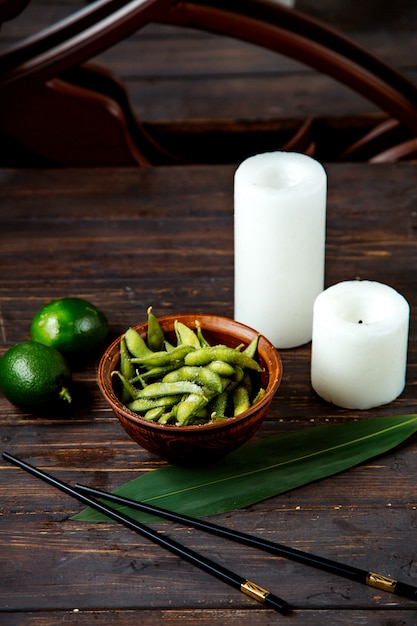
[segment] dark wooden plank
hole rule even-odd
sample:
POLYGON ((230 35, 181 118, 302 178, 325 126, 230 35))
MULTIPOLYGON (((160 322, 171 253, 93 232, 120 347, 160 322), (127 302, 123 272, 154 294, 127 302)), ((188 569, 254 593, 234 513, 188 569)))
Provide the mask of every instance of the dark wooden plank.
POLYGON ((203 80, 198 77, 192 80, 183 81, 171 79, 143 81, 133 78, 126 82, 133 107, 139 119, 147 123, 166 123, 175 120, 178 125, 187 123, 202 126, 202 119, 206 125, 211 123, 211 129, 215 131, 227 124, 229 132, 233 132, 230 122, 234 119, 234 127, 237 119, 237 130, 242 131, 238 121, 244 119, 250 124, 270 123, 269 131, 274 130, 272 123, 279 129, 278 120, 302 120, 306 117, 336 117, 362 115, 368 115, 377 111, 376 107, 348 88, 336 83, 326 76, 315 74, 299 73, 295 74, 264 77, 254 75, 238 77, 208 77, 203 80))
MULTIPOLYGON (((273 615, 265 610, 251 610, 248 621, 248 611, 238 609, 216 610, 195 608, 191 609, 175 610, 168 608, 164 610, 140 610, 140 622, 145 626, 162 623, 167 626, 176 626, 180 623, 186 626, 222 626, 226 623, 232 626, 239 626, 244 623, 254 626, 269 626, 280 623, 282 618, 273 615)), ((357 611, 345 611, 341 608, 337 612, 324 610, 306 610, 300 614, 296 612, 289 618, 293 626, 327 626, 379 626, 392 623, 392 613, 391 609, 374 611, 365 610, 357 611)), ((132 626, 138 623, 138 612, 133 610, 105 612, 101 611, 85 611, 74 609, 65 613, 65 623, 69 626, 90 626, 92 622, 98 626, 132 626)), ((57 612, 19 614, 9 613, 0 616, 0 624, 8 626, 12 623, 16 626, 55 626, 62 617, 62 613, 57 612)), ((402 610, 394 612, 399 625, 407 626, 414 626, 414 617, 412 611, 402 610)))
MULTIPOLYGON (((240 40, 196 30, 166 26, 164 32, 153 34, 157 26, 149 26, 100 55, 96 60, 104 64, 123 78, 130 79, 134 76, 143 78, 194 77, 239 75, 248 77, 254 73, 263 76, 290 72, 308 75, 309 66, 296 61, 291 58, 240 40)), ((415 52, 417 48, 412 23, 408 29, 397 32, 395 30, 357 31, 350 33, 351 38, 385 61, 405 70, 415 68, 415 52), (399 48, 398 40, 401 36, 403 45, 399 48)))
MULTIPOLYGON (((60 421, 56 418, 47 420, 14 419, 8 426, 2 417, 3 446, 14 450, 16 454, 69 482, 88 481, 103 489, 112 490, 144 473, 165 465, 153 455, 130 441, 114 418, 103 419, 104 408, 100 411, 101 419, 88 420, 87 415, 82 419, 82 409, 78 413, 78 419, 60 421), (36 445, 36 437, 42 442, 36 445), (60 434, 65 432, 65 438, 60 434)), ((385 510, 389 508, 393 515, 401 515, 401 509, 408 510, 412 516, 416 508, 415 495, 409 491, 413 481, 416 461, 415 437, 392 453, 383 455, 376 459, 372 459, 348 471, 304 487, 296 491, 282 494, 272 501, 259 503, 252 509, 261 520, 265 516, 265 523, 272 524, 267 518, 270 509, 276 512, 302 509, 306 511, 316 509, 329 512, 342 509, 340 516, 352 511, 370 511, 369 499, 386 515, 385 510)), ((69 498, 18 472, 2 461, 2 474, 9 488, 2 496, 3 511, 29 515, 41 511, 55 512, 62 506, 63 512, 80 509, 69 498)), ((315 422, 291 419, 291 415, 278 424, 267 424, 257 433, 256 439, 314 426, 315 422)), ((276 413, 275 406, 271 411, 270 423, 276 413)), ((98 401, 94 406, 96 416, 100 405, 98 401)), ((322 538, 324 546, 327 539, 322 538)))
MULTIPOLYGON (((44 608, 67 610, 74 608, 89 610, 99 608, 104 610, 127 609, 198 608, 203 601, 205 608, 226 608, 230 602, 236 608, 254 609, 253 603, 207 575, 118 525, 78 523, 69 519, 69 515, 79 508, 70 508, 52 494, 51 503, 57 504, 55 510, 22 515, 6 515, 1 527, 8 530, 0 535, 1 541, 9 540, 9 552, 2 557, 3 575, 9 584, 0 591, 1 605, 9 610, 31 611, 44 608), (210 593, 202 591, 209 585, 210 593)), ((414 579, 416 571, 410 552, 413 548, 413 538, 408 531, 416 511, 380 507, 378 521, 369 526, 371 507, 345 507, 335 504, 320 508, 297 505, 302 499, 300 495, 292 507, 270 508, 268 517, 256 509, 218 517, 221 523, 305 550, 408 581, 414 579)), ((160 531, 286 598, 300 611, 319 608, 336 610, 357 607, 389 608, 393 601, 392 595, 285 560, 276 558, 217 539, 170 524, 157 526, 160 531)), ((415 608, 413 601, 395 597, 396 608, 415 608)))
POLYGON ((416 17, 417 9, 415 2, 412 0, 400 0, 394 3, 382 3, 377 0, 370 0, 360 5, 355 5, 355 11, 352 10, 352 4, 347 0, 296 0, 296 7, 319 19, 325 19, 334 25, 340 28, 361 28, 365 30, 374 30, 383 25, 387 27, 391 24, 394 28, 397 27, 405 26, 409 20, 416 17))

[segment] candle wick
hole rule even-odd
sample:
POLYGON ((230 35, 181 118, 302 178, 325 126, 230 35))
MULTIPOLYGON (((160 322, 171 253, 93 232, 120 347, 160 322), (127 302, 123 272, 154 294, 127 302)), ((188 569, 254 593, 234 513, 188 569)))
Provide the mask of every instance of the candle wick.
POLYGON ((362 324, 363 322, 364 321, 360 320, 359 319, 358 324, 362 324))

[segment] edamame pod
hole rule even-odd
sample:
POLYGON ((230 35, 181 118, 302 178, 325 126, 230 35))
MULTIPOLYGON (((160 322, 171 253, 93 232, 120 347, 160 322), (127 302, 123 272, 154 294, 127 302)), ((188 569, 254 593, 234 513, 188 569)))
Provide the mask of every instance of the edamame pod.
POLYGON ((120 343, 120 369, 121 373, 126 377, 124 378, 130 379, 135 376, 135 370, 134 366, 131 361, 125 338, 126 337, 122 337, 120 343))
POLYGON ((228 402, 228 398, 229 394, 226 390, 216 396, 213 400, 211 405, 212 413, 212 417, 226 417, 226 410, 228 402))
POLYGON ((149 379, 160 379, 171 371, 175 371, 178 367, 178 362, 173 362, 175 363, 169 365, 157 367, 152 367, 149 369, 144 371, 141 375, 136 378, 136 377, 130 381, 134 382, 139 379, 146 381, 149 379))
POLYGON ((153 352, 151 354, 141 358, 134 357, 131 359, 133 363, 139 364, 148 367, 162 367, 166 365, 175 364, 180 365, 187 354, 195 349, 192 346, 181 345, 176 347, 170 352, 163 351, 153 352))
POLYGON ((199 340, 201 348, 202 347, 210 347, 210 343, 206 340, 203 334, 199 320, 196 320, 195 323, 197 330, 197 336, 199 340))
POLYGON ((207 367, 193 366, 183 366, 169 373, 163 377, 162 382, 192 381, 202 386, 205 386, 217 393, 221 393, 223 386, 221 377, 216 373, 207 367))
POLYGON ((248 391, 243 385, 239 385, 233 392, 232 397, 234 409, 234 417, 242 413, 250 408, 250 404, 248 391))
POLYGON ((204 395, 204 389, 199 385, 189 381, 179 381, 177 382, 159 382, 153 383, 138 391, 136 395, 136 399, 143 398, 155 398, 161 396, 184 394, 189 394, 193 393, 199 395, 204 395))
POLYGON ((253 387, 253 382, 252 378, 248 372, 244 370, 243 376, 240 382, 240 383, 247 391, 250 397, 252 396, 254 392, 253 387))
POLYGON ((262 371, 261 367, 255 360, 244 353, 224 345, 216 345, 218 346, 206 347, 194 350, 185 356, 184 361, 186 365, 206 365, 212 361, 217 360, 222 360, 230 364, 248 368, 257 371, 262 371))
POLYGON ((147 340, 147 344, 149 348, 153 351, 160 351, 163 347, 165 338, 164 333, 160 325, 158 320, 152 312, 152 307, 149 307, 147 311, 148 317, 147 340))
POLYGON ((176 405, 174 413, 176 418, 179 425, 187 425, 189 421, 195 413, 206 405, 208 401, 206 397, 201 394, 192 393, 182 400, 176 405))
POLYGON ((160 407, 156 407, 148 410, 142 417, 148 421, 158 421, 164 413, 165 411, 165 407, 161 406, 160 407))
POLYGON ((154 408, 161 407, 171 407, 178 403, 182 398, 182 394, 177 396, 172 395, 170 396, 163 396, 156 398, 148 399, 150 398, 140 398, 132 401, 131 403, 127 404, 128 408, 133 411, 141 414, 141 415, 154 408))
POLYGON ((161 424, 166 424, 175 423, 176 419, 174 414, 173 411, 172 411, 165 413, 158 419, 158 423, 161 424))
POLYGON ((254 358, 256 354, 258 346, 259 340, 260 335, 258 334, 251 341, 243 352, 245 354, 252 358, 254 358))
POLYGON ((258 392, 254 398, 252 402, 252 405, 259 401, 264 395, 265 395, 266 391, 265 389, 261 387, 258 392))
POLYGON ((235 367, 235 373, 233 377, 233 380, 240 382, 243 378, 245 374, 243 366, 237 365, 235 367))
MULTIPOLYGON (((122 337, 120 343, 120 371, 124 379, 128 380, 132 379, 135 375, 135 370, 134 366, 131 361, 129 352, 127 348, 126 341, 124 337, 122 337)), ((125 402, 131 398, 130 390, 126 389, 123 385, 121 400, 125 402)))
POLYGON ((177 339, 177 345, 187 345, 192 346, 195 348, 200 348, 201 346, 200 342, 197 336, 194 331, 180 321, 176 320, 174 323, 174 328, 177 339))
MULTIPOLYGON (((165 365, 158 367, 151 367, 148 369, 143 371, 140 377, 141 380, 147 381, 154 378, 160 381, 164 376, 170 372, 172 372, 178 368, 178 363, 177 361, 169 365, 165 365)), ((136 377, 131 380, 132 383, 139 379, 139 376, 136 379, 136 377)))
POLYGON ((216 360, 210 362, 206 367, 215 372, 219 375, 223 377, 232 377, 235 373, 235 368, 230 364, 224 361, 216 360))
POLYGON ((133 328, 129 328, 126 332, 124 336, 125 341, 128 350, 133 357, 141 358, 152 355, 153 351, 149 349, 143 337, 133 328))
POLYGON ((122 384, 123 395, 125 398, 122 402, 126 402, 129 399, 135 399, 140 390, 136 387, 127 379, 125 377, 120 371, 116 370, 111 372, 111 376, 118 376, 122 384))

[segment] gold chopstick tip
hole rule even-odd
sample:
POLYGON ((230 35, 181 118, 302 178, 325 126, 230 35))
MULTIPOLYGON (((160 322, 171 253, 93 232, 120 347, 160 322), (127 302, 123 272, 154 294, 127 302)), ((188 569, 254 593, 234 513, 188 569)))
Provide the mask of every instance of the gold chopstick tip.
POLYGON ((266 597, 269 595, 269 591, 252 582, 248 580, 246 580, 241 584, 240 589, 243 593, 260 602, 264 602, 266 597))
POLYGON ((384 590, 388 592, 395 593, 395 587, 398 582, 394 579, 372 572, 368 572, 366 579, 366 584, 372 587, 384 590))

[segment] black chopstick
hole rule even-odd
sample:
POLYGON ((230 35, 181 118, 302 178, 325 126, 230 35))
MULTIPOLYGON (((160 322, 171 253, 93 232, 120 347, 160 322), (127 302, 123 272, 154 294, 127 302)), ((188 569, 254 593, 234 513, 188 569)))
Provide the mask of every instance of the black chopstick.
POLYGON ((73 497, 110 518, 137 532, 143 536, 219 579, 248 596, 283 614, 289 613, 290 608, 288 603, 267 590, 192 550, 170 538, 165 536, 143 524, 90 497, 83 494, 66 483, 3 451, 3 458, 13 464, 25 470, 31 474, 73 497))
POLYGON ((125 497, 81 485, 76 484, 75 489, 80 492, 91 494, 97 497, 173 521, 194 527, 207 532, 232 540, 239 542, 245 545, 261 549, 275 555, 291 559, 345 578, 413 600, 417 600, 417 588, 413 586, 385 576, 331 560, 303 551, 231 529, 199 519, 180 514, 142 502, 138 502, 125 497))

